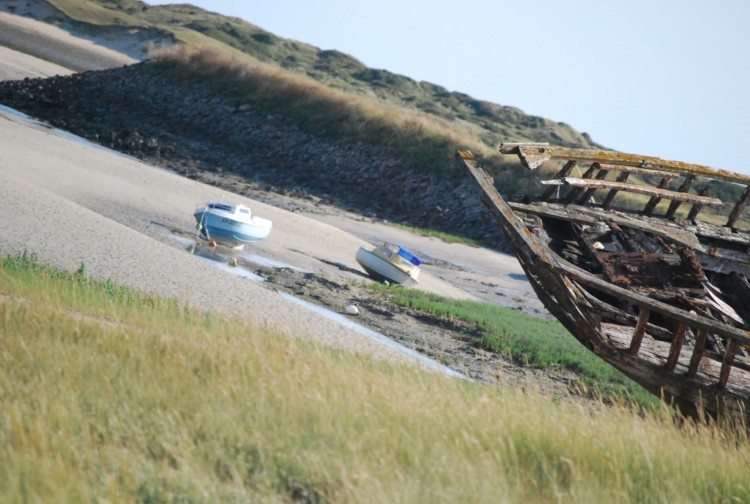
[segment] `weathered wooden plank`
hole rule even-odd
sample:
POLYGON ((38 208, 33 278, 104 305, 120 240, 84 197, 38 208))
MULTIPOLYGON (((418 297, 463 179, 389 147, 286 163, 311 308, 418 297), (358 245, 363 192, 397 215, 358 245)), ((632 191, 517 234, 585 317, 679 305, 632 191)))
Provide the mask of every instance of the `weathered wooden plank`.
MULTIPOLYGON (((698 214, 703 207, 703 203, 699 202, 694 202, 692 207, 688 214, 687 219, 690 221, 695 222, 698 214)), ((708 186, 706 185, 700 193, 700 196, 706 196, 708 193, 708 186)))
POLYGON ((595 224, 599 221, 593 216, 579 212, 578 207, 572 206, 563 206, 551 204, 528 204, 512 202, 508 204, 513 210, 544 217, 553 217, 560 220, 591 225, 595 224), (570 207, 570 211, 565 209, 570 207))
MULTIPOLYGON (((750 365, 745 361, 739 359, 737 353, 733 362, 732 363, 733 368, 742 370, 750 372, 750 365)), ((710 359, 717 362, 723 362, 724 355, 710 351, 711 350, 705 350, 703 356, 705 358, 710 359)))
MULTIPOLYGON (((708 260, 713 257, 732 259, 725 254, 724 247, 705 247, 698 241, 698 236, 720 241, 733 243, 750 248, 750 233, 743 231, 733 232, 727 228, 714 226, 699 222, 694 225, 690 225, 683 221, 676 223, 657 218, 640 217, 636 218, 618 213, 609 213, 605 214, 597 208, 549 203, 534 203, 528 204, 513 202, 508 203, 514 210, 546 217, 552 217, 565 221, 586 224, 594 224, 605 218, 622 226, 649 232, 659 232, 678 242, 691 247, 698 253, 707 255, 700 260, 708 260)), ((741 259, 745 255, 737 253, 736 260, 741 261, 735 264, 738 268, 742 268, 741 259)))
MULTIPOLYGON (((602 203, 602 208, 608 208, 618 192, 620 192, 616 189, 611 189, 602 203)), ((630 174, 626 170, 618 175, 616 180, 623 183, 626 182, 630 174)))
MULTIPOLYGON (((661 200, 662 196, 655 195, 651 197, 651 198, 645 207, 643 211, 644 214, 650 216, 657 205, 661 200)), ((671 178, 664 177, 661 181, 657 188, 662 190, 666 189, 669 184, 671 178)))
POLYGON ((546 145, 502 144, 498 150, 504 154, 517 154, 528 168, 535 169, 545 161, 550 160, 575 160, 579 162, 596 162, 627 166, 649 168, 678 173, 689 173, 714 179, 740 183, 746 185, 750 184, 749 176, 720 169, 716 169, 706 166, 677 161, 664 160, 658 157, 629 154, 612 151, 558 147, 553 147, 546 145))
MULTIPOLYGON (((665 235, 677 242, 700 250, 702 246, 695 234, 691 232, 693 227, 679 226, 675 223, 644 217, 637 218, 619 213, 606 213, 606 220, 623 226, 648 232, 657 232, 665 235)), ((540 204, 526 204, 513 202, 509 204, 512 209, 523 212, 542 216, 553 217, 566 221, 593 224, 604 220, 602 213, 599 209, 573 205, 561 205, 550 203, 540 204)))
POLYGON ((692 377, 696 374, 705 349, 708 334, 706 329, 698 329, 689 367, 687 374, 688 377, 692 377))
POLYGON ((750 184, 745 189, 741 197, 736 204, 731 212, 727 222, 725 226, 731 228, 735 226, 736 222, 750 199, 750 184))
MULTIPOLYGON (((565 177, 570 174, 572 170, 576 165, 578 161, 572 160, 565 164, 563 168, 555 175, 554 179, 560 179, 565 177)), ((552 195, 556 189, 555 187, 548 187, 542 195, 541 200, 548 200, 552 195)))
MULTIPOLYGON (((688 174, 682 184, 678 189, 678 192, 682 192, 687 193, 695 179, 695 175, 691 174, 688 174)), ((671 219, 674 215, 682 202, 673 200, 670 205, 665 215, 666 218, 671 219)))
POLYGON ((723 203, 720 199, 703 195, 698 195, 678 192, 665 189, 647 187, 639 184, 627 183, 615 181, 576 178, 572 177, 565 177, 561 179, 546 180, 541 182, 544 185, 558 185, 562 184, 569 185, 576 187, 591 187, 605 189, 613 189, 652 196, 656 196, 665 199, 674 200, 712 206, 718 206, 723 203))
POLYGON ((637 166, 619 165, 604 163, 599 163, 602 168, 611 171, 616 171, 622 174, 637 174, 643 176, 650 176, 667 178, 671 181, 680 175, 677 173, 661 170, 659 170, 637 166))
POLYGON ((725 258, 720 255, 721 254, 712 256, 707 254, 697 253, 696 254, 702 265, 704 270, 721 273, 724 273, 732 271, 743 274, 750 277, 750 265, 743 261, 739 262, 731 258, 725 258))
MULTIPOLYGON (((600 300, 591 294, 584 291, 588 302, 602 315, 603 319, 608 319, 623 325, 634 327, 637 323, 638 318, 600 300)), ((659 340, 668 340, 672 338, 673 333, 664 328, 648 322, 645 329, 648 334, 659 340)))
MULTIPOLYGON (((591 178, 599 169, 599 163, 592 163, 586 171, 582 176, 582 178, 587 179, 591 178)), ((582 190, 583 189, 579 187, 575 187, 570 190, 566 196, 566 201, 570 202, 574 202, 582 190)), ((568 177, 564 177, 556 180, 563 180, 568 177)), ((541 183, 544 184, 544 182, 541 183)))
POLYGON ((630 354, 636 355, 639 349, 645 333, 645 329, 650 315, 650 310, 646 307, 642 307, 640 311, 638 321, 634 329, 630 347, 630 354))
POLYGON ((728 381, 729 376, 738 346, 738 341, 733 339, 728 342, 721 368, 719 383, 719 388, 724 389, 728 381))
POLYGON ((707 237, 713 239, 750 246, 750 233, 739 230, 733 231, 728 228, 714 226, 701 222, 696 222, 693 227, 698 235, 707 237))
POLYGON ((667 369, 671 371, 674 370, 678 361, 682 347, 686 328, 685 324, 680 323, 676 331, 671 345, 669 354, 666 365, 667 369))
MULTIPOLYGON (((594 194, 598 188, 588 188, 581 198, 579 198, 578 203, 581 204, 586 204, 589 200, 594 194)), ((604 169, 596 162, 595 165, 599 166, 599 172, 597 173, 595 178, 598 180, 603 180, 608 175, 608 171, 604 169)))
POLYGON ((743 343, 750 344, 750 331, 731 326, 715 319, 677 308, 667 303, 653 299, 633 291, 612 284, 595 276, 580 268, 564 261, 558 259, 553 268, 557 273, 566 275, 576 282, 624 300, 632 304, 655 311, 689 327, 702 328, 724 337, 737 340, 743 343))

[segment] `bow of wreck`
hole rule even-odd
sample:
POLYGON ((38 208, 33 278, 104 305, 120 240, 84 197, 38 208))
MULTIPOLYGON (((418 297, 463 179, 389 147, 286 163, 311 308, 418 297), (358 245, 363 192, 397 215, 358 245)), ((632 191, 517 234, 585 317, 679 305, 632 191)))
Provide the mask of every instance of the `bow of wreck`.
POLYGON ((517 156, 527 169, 554 166, 537 197, 521 202, 506 201, 498 192, 493 181, 470 152, 459 152, 461 159, 483 192, 483 199, 512 246, 537 295, 547 308, 583 345, 654 394, 665 398, 689 416, 732 414, 747 419, 750 403, 750 270, 750 232, 741 228, 743 211, 750 198, 750 177, 704 166, 608 151, 554 147, 543 144, 502 144, 500 153, 517 156), (708 193, 717 184, 730 184, 737 201, 724 201, 708 193))

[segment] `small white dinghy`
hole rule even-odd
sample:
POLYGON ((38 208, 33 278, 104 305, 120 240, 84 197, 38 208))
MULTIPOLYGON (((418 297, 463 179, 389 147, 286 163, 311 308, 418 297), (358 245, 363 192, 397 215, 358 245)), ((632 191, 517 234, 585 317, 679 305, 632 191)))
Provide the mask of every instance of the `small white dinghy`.
POLYGON ((380 281, 401 284, 417 283, 420 272, 421 260, 402 247, 394 244, 385 243, 370 251, 360 247, 356 254, 356 260, 370 276, 380 281))
POLYGON ((233 248, 243 248, 245 244, 261 240, 267 237, 272 229, 272 222, 267 219, 253 216, 249 208, 241 204, 237 204, 218 202, 209 202, 197 206, 194 214, 200 234, 206 239, 233 248))

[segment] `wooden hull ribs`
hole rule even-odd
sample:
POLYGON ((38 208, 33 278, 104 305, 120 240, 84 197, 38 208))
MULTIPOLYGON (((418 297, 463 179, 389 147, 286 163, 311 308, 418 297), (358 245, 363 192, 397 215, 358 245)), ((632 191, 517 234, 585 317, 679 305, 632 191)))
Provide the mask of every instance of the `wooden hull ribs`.
POLYGON ((470 151, 460 151, 460 158, 481 189, 486 204, 512 246, 537 295, 547 308, 583 345, 654 394, 670 402, 686 415, 716 417, 727 414, 747 419, 750 405, 750 306, 750 233, 740 228, 742 212, 750 197, 750 177, 697 165, 607 151, 552 147, 545 144, 502 144, 500 153, 517 156, 524 167, 534 170, 541 165, 560 170, 542 184, 539 196, 523 202, 506 201, 497 191, 493 181, 470 151), (718 186, 737 196, 732 203, 708 194, 718 186))

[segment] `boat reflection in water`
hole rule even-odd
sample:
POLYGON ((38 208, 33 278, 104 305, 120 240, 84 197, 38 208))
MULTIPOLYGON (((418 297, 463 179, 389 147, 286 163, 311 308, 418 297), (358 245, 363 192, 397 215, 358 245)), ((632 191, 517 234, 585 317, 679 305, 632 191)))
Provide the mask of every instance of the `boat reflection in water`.
POLYGON ((233 275, 249 279, 258 282, 264 282, 263 277, 239 265, 238 259, 233 249, 225 249, 226 253, 214 247, 192 243, 185 248, 189 253, 202 260, 210 263, 222 270, 233 275))

